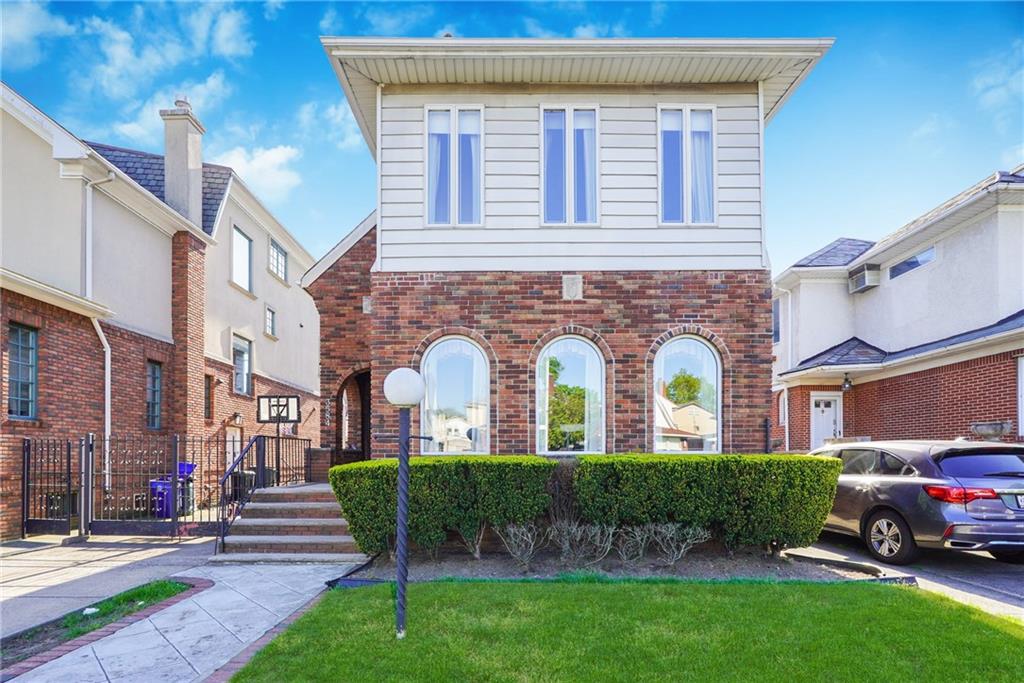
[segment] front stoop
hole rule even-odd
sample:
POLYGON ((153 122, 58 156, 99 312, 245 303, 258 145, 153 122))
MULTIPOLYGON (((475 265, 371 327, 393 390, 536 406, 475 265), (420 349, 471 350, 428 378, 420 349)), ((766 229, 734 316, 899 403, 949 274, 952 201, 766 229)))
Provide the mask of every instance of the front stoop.
POLYGON ((246 562, 331 562, 360 563, 370 559, 360 553, 353 539, 348 533, 348 522, 341 517, 341 510, 329 484, 307 484, 297 486, 275 487, 256 490, 239 518, 234 521, 224 541, 223 552, 214 560, 219 563, 246 562))

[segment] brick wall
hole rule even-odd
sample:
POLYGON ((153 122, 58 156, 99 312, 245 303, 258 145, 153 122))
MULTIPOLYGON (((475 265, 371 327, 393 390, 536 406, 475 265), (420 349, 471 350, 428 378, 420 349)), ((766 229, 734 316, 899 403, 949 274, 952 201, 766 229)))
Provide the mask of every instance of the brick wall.
MULTIPOLYGON (((354 374, 370 367, 369 337, 371 332, 371 317, 363 312, 363 298, 371 294, 370 270, 376 255, 376 229, 372 229, 313 283, 306 288, 314 300, 320 315, 320 356, 321 400, 330 409, 321 411, 321 443, 326 447, 342 446, 338 441, 352 442, 358 440, 358 434, 338 438, 337 425, 341 417, 340 389, 354 374)), ((350 409, 353 415, 359 411, 358 390, 350 384, 346 384, 350 409)), ((349 420, 353 431, 358 430, 358 420, 349 420)))
MULTIPOLYGON (((769 416, 771 361, 769 277, 766 271, 727 271, 719 272, 583 272, 585 298, 581 301, 563 301, 561 273, 373 273, 372 385, 373 455, 393 455, 397 428, 397 413, 382 397, 383 378, 395 367, 416 365, 428 343, 448 332, 473 337, 491 357, 491 451, 498 453, 526 453, 535 451, 533 381, 536 358, 546 342, 568 332, 588 337, 601 349, 606 361, 606 451, 613 452, 648 450, 653 447, 652 421, 648 405, 651 367, 657 347, 676 334, 690 333, 704 336, 718 349, 723 362, 722 431, 724 451, 763 451, 765 419, 769 416)), ((413 411, 414 430, 418 421, 417 411, 413 411)))
POLYGON ((205 246, 199 238, 188 232, 181 231, 174 234, 172 241, 172 262, 171 266, 172 288, 171 311, 173 345, 172 368, 175 381, 169 387, 169 405, 172 418, 170 427, 174 432, 186 436, 201 436, 205 430, 203 412, 205 359, 204 354, 205 278, 205 246))
MULTIPOLYGON (((174 345, 106 323, 100 323, 111 349, 111 405, 111 428, 113 434, 170 434, 172 421, 170 393, 175 381, 175 374, 172 362, 174 345), (150 430, 146 423, 147 373, 147 361, 160 362, 162 371, 161 430, 150 430)), ((102 385, 98 397, 102 409, 102 385)))

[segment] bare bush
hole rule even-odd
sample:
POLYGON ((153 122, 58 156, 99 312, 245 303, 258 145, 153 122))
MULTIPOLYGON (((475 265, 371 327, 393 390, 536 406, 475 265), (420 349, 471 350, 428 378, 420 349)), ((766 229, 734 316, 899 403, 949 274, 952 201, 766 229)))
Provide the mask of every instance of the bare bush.
POLYGON ((685 527, 681 524, 675 523, 653 524, 653 539, 658 547, 663 558, 668 566, 674 567, 694 546, 707 541, 712 537, 707 529, 700 527, 685 527))
POLYGON ((544 535, 539 527, 533 521, 525 524, 508 524, 495 530, 509 553, 524 571, 529 571, 532 560, 543 545, 544 535))
POLYGON ((643 560, 653 536, 654 530, 654 524, 639 525, 622 527, 619 531, 615 547, 622 562, 628 565, 634 565, 643 560))
POLYGON ((584 525, 574 518, 565 518, 563 519, 552 519, 547 532, 547 537, 552 545, 558 550, 560 563, 567 566, 578 566, 587 551, 584 542, 584 525))
POLYGON ((605 559, 612 547, 616 536, 617 527, 609 525, 584 525, 582 542, 583 548, 583 559, 586 567, 598 564, 605 559))

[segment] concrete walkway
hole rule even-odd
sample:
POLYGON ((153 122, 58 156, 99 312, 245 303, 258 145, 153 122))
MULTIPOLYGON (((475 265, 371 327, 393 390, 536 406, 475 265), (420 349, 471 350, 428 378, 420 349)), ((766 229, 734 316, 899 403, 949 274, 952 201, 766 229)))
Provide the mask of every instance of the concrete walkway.
POLYGON ((325 581, 341 576, 356 566, 340 564, 269 565, 231 565, 195 567, 177 574, 212 579, 214 586, 115 633, 45 664, 13 680, 21 682, 65 680, 80 683, 119 681, 136 681, 148 683, 196 681, 204 679, 261 636, 325 589, 325 581))
POLYGON ((59 617, 126 590, 205 563, 214 551, 214 540, 210 538, 177 539, 154 537, 93 536, 88 542, 63 545, 38 541, 3 544, 0 556, 0 634, 4 637, 59 617))

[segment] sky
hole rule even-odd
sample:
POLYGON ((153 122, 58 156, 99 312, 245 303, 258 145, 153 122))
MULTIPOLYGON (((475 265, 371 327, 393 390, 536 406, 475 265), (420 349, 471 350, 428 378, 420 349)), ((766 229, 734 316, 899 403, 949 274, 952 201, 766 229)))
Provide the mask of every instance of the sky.
POLYGON ((317 259, 373 210, 376 194, 373 162, 319 42, 319 35, 523 37, 834 37, 835 45, 766 129, 766 222, 769 255, 776 273, 839 236, 878 239, 996 170, 1008 170, 1024 160, 1024 3, 704 3, 658 2, 399 3, 288 2, 274 1, 227 3, 2 3, 2 79, 80 138, 161 153, 162 127, 157 111, 186 93, 206 129, 204 159, 230 165, 317 259))

